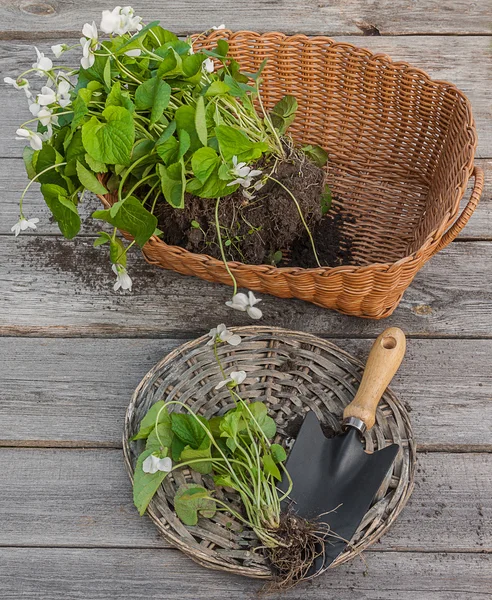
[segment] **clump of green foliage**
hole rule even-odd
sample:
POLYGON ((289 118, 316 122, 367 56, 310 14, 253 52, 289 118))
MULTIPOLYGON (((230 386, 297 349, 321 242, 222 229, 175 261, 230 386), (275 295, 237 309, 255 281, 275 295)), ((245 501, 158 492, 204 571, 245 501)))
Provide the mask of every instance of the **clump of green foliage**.
MULTIPOLYGON (((229 45, 225 39, 219 39, 214 49, 194 52, 192 40, 184 41, 155 21, 143 27, 131 10, 131 20, 139 30, 133 34, 128 30, 103 41, 99 40, 96 25, 85 24, 82 67, 75 69, 54 65, 43 55, 38 61, 37 73, 45 74, 52 92, 45 87, 36 95, 31 92, 23 72, 14 85, 24 88, 32 102, 31 111, 38 116, 21 125, 21 135, 30 142, 23 153, 27 172, 31 181, 22 195, 20 206, 21 223, 25 220, 22 203, 27 190, 34 181, 41 183, 41 192, 63 235, 70 239, 78 234, 81 224, 79 208, 86 191, 98 194, 116 193, 118 199, 110 208, 94 211, 93 217, 114 227, 113 234, 102 232, 95 245, 109 244, 111 261, 119 269, 125 267, 128 247, 115 235, 118 228, 132 235, 135 244, 142 246, 154 235, 161 235, 155 213, 156 204, 162 197, 175 209, 183 208, 186 194, 217 200, 233 193, 241 186, 246 196, 259 188, 269 175, 248 167, 264 157, 281 160, 285 153, 281 137, 294 118, 298 103, 293 96, 285 96, 269 114, 264 109, 260 93, 262 65, 257 73, 243 73, 237 61, 229 56, 229 45), (36 123, 36 132, 25 128, 30 123, 36 123)), ((304 151, 319 164, 326 162, 326 153, 320 148, 308 145, 304 151)), ((60 44, 57 53, 71 49, 60 44)))

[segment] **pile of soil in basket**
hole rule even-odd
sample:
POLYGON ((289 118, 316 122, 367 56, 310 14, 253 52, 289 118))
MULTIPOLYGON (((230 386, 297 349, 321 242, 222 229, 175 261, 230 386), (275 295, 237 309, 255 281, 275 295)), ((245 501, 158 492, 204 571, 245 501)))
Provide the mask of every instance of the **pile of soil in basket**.
MULTIPOLYGON (((252 200, 245 199, 241 189, 220 200, 218 214, 226 260, 242 262, 248 264, 276 264, 280 266, 317 267, 310 240, 293 198, 281 185, 269 179, 263 188, 257 192, 252 200)), ((336 266, 350 263, 352 258, 349 240, 344 239, 343 226, 347 219, 341 212, 333 212, 323 217, 321 211, 321 199, 324 189, 325 172, 302 154, 292 150, 289 158, 275 164, 260 162, 255 166, 279 181, 292 193, 301 208, 304 219, 312 233, 320 262, 324 266, 336 266)), ((158 226, 163 232, 162 238, 167 244, 179 246, 195 253, 206 254, 221 260, 221 253, 217 238, 215 219, 215 200, 200 198, 186 193, 184 209, 175 209, 164 201, 158 203, 155 212, 159 222, 158 226)))

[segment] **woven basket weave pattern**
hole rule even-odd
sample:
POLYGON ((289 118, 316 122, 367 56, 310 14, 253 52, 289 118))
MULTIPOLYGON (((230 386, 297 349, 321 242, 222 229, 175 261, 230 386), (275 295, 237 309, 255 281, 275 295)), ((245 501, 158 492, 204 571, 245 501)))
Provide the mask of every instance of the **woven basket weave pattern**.
MULTIPOLYGON (((219 38, 228 38, 231 52, 245 71, 256 72, 264 59, 268 59, 263 73, 262 96, 265 106, 271 107, 286 94, 295 94, 299 104, 296 119, 289 131, 297 142, 319 144, 328 151, 327 180, 335 198, 333 208, 355 217, 355 223, 345 223, 344 235, 352 241, 353 266, 306 269, 229 263, 239 286, 281 297, 295 297, 357 316, 380 318, 391 314, 419 269, 436 252, 452 241, 465 224, 478 202, 483 184, 483 173, 472 165, 477 140, 469 101, 453 84, 432 80, 421 70, 346 43, 337 43, 326 37, 287 36, 279 33, 266 33, 217 31, 206 38, 195 36, 194 50, 213 47, 219 38), (455 223, 460 201, 473 171, 475 175, 475 188, 465 211, 455 223)), ((154 265, 230 285, 231 279, 221 261, 171 246, 153 236, 144 249, 145 258, 154 265)))
MULTIPOLYGON (((329 430, 339 432, 344 407, 353 399, 361 378, 363 368, 359 362, 332 344, 308 334, 264 327, 233 328, 243 339, 239 347, 221 346, 218 350, 225 370, 244 369, 249 376, 239 390, 244 399, 265 402, 276 421, 278 430, 277 442, 288 444, 296 434, 307 411, 312 409, 329 430)), ((147 374, 137 389, 127 411, 123 443, 128 473, 132 476, 136 460, 144 445, 143 441, 130 443, 128 439, 137 431, 141 420, 152 404, 159 400, 179 400, 207 418, 233 408, 228 390, 214 391, 215 385, 222 379, 211 348, 205 344, 209 337, 205 336, 178 348, 166 357, 147 374)), ((173 513, 172 502, 177 488, 180 484, 193 481, 215 490, 210 477, 179 470, 166 478, 164 485, 150 503, 149 515, 167 540, 204 566, 250 576, 268 578, 270 572, 261 552, 251 552, 258 542, 251 530, 245 529, 231 516, 219 513, 212 519, 200 519, 196 527, 185 527, 173 513)), ((336 559, 334 566, 352 558, 379 538, 402 510, 412 491, 415 465, 415 448, 408 413, 391 391, 387 390, 377 411, 376 424, 364 439, 367 451, 375 451, 396 441, 401 448, 393 467, 381 486, 371 508, 364 518, 348 549, 336 559)), ((221 498, 240 511, 236 495, 223 491, 221 498)))

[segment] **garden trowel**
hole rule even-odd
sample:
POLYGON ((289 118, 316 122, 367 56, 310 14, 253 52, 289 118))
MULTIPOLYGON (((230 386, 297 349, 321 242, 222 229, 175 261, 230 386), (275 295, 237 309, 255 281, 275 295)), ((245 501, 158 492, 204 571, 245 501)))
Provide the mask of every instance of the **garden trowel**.
MULTIPOLYGON (((286 467, 293 481, 293 487, 290 495, 284 502, 285 507, 308 520, 318 519, 329 525, 330 533, 325 538, 324 553, 320 555, 308 574, 312 576, 327 568, 347 546, 369 508, 377 491, 388 473, 399 450, 399 445, 393 444, 371 454, 365 453, 361 440, 362 435, 374 425, 377 406, 386 388, 401 364, 405 352, 406 342, 404 333, 398 328, 393 327, 384 331, 376 340, 371 350, 359 388, 355 397, 345 409, 343 415, 344 433, 329 439, 325 437, 315 413, 311 411, 307 413, 286 463, 286 467)), ((285 477, 280 486, 284 492, 289 487, 285 477)))

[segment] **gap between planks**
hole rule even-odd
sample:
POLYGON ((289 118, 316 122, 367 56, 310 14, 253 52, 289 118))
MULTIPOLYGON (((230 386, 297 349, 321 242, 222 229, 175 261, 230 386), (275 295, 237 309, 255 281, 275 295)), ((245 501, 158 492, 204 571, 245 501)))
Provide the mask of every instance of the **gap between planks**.
MULTIPOLYGON (((123 447, 121 443, 113 442, 107 442, 76 440, 0 440, 0 448, 13 449, 32 449, 41 448, 45 449, 86 450, 100 449, 103 450, 121 450, 123 447)), ((492 453, 492 444, 467 444, 417 443, 417 454, 430 453, 461 454, 487 454, 492 453)))

